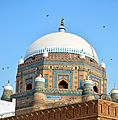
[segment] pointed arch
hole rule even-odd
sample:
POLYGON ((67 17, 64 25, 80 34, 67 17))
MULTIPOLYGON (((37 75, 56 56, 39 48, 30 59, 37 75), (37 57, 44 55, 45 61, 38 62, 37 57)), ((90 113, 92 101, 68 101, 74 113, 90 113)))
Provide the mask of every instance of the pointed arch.
POLYGON ((29 82, 26 86, 26 90, 32 90, 32 84, 30 83, 29 82))
POLYGON ((98 93, 98 89, 96 85, 94 86, 93 87, 94 92, 98 93))
POLYGON ((60 89, 68 89, 68 83, 64 80, 63 80, 59 82, 58 87, 60 89))

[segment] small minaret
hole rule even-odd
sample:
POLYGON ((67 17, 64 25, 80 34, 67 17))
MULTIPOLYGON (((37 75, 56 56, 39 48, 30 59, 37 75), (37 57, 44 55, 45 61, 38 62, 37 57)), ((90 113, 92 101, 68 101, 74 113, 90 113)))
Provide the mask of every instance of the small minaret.
POLYGON ((36 76, 35 83, 35 88, 42 89, 46 88, 45 87, 45 80, 42 76, 41 73, 37 78, 36 76))
POLYGON ((42 91, 45 89, 45 80, 42 76, 41 73, 35 80, 35 84, 33 96, 33 111, 38 111, 40 109, 45 109, 46 97, 45 93, 44 95, 42 91))
POLYGON ((92 100, 94 99, 93 92, 94 94, 93 89, 93 81, 89 79, 91 78, 88 76, 86 80, 84 81, 83 94, 82 92, 83 96, 83 101, 87 101, 92 100))
POLYGON ((118 102, 118 89, 116 89, 115 87, 111 90, 110 95, 112 99, 112 101, 117 102, 118 102))
POLYGON ((23 60, 22 55, 18 63, 19 65, 24 63, 24 58, 23 60))
POLYGON ((103 59, 102 58, 101 67, 105 69, 106 67, 106 66, 103 59))
POLYGON ((48 57, 48 51, 46 49, 43 54, 43 57, 48 57))
POLYGON ((12 101, 11 98, 12 93, 13 95, 13 89, 11 85, 10 86, 10 81, 8 79, 8 82, 6 86, 4 88, 3 93, 1 99, 2 100, 8 101, 12 101))
POLYGON ((63 19, 62 17, 61 22, 59 29, 59 32, 65 32, 64 21, 64 17, 63 19))
POLYGON ((85 59, 85 54, 81 53, 83 54, 80 54, 80 58, 83 59, 85 59))
POLYGON ((80 58, 83 59, 85 59, 85 54, 82 48, 80 55, 80 58))

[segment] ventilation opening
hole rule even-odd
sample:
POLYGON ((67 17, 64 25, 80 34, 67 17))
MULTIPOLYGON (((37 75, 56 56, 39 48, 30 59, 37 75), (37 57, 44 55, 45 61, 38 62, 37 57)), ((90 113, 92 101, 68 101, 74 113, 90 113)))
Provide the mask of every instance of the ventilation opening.
POLYGON ((98 89, 95 85, 93 88, 94 92, 98 93, 98 89))
POLYGON ((32 84, 30 83, 28 83, 26 87, 26 90, 32 90, 32 84))
POLYGON ((59 83, 59 86, 58 84, 59 89, 68 89, 68 83, 63 80, 59 83))

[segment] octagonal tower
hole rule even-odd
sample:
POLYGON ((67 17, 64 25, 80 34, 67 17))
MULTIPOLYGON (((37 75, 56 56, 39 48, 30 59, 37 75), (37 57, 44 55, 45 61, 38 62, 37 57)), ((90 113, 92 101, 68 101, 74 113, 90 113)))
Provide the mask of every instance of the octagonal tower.
MULTIPOLYGON (((45 80, 45 88, 50 91, 51 90, 55 90, 59 91, 61 90, 66 91, 70 90, 75 91, 82 90, 83 88, 84 82, 89 74, 90 79, 93 81, 93 89, 95 93, 100 94, 106 94, 107 92, 106 68, 102 65, 98 63, 98 59, 97 54, 95 50, 92 45, 91 45, 85 40, 81 37, 79 36, 65 31, 64 23, 64 19, 61 19, 61 24, 59 28, 59 32, 52 33, 45 35, 32 43, 27 50, 25 57, 22 60, 18 66, 17 74, 16 79, 16 92, 15 97, 16 97, 23 93, 30 93, 30 100, 32 100, 33 93, 32 91, 34 90, 35 86, 35 81, 36 77, 41 73, 45 80)), ((33 103, 29 103, 29 107, 31 104, 33 103)), ((66 96, 68 94, 64 94, 63 97, 64 95, 66 96)), ((19 106, 18 103, 17 106, 19 106)), ((83 94, 78 94, 81 95, 83 94)))

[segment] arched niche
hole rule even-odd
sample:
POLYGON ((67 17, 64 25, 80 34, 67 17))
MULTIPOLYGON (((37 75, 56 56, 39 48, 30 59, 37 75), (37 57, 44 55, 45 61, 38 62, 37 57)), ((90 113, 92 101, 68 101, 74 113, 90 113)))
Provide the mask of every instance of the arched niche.
POLYGON ((98 89, 96 85, 94 86, 93 87, 94 92, 98 93, 98 89))
POLYGON ((68 83, 64 80, 63 80, 59 82, 58 87, 60 89, 68 89, 68 83))
POLYGON ((32 90, 32 84, 31 83, 27 83, 26 88, 26 90, 32 90))

